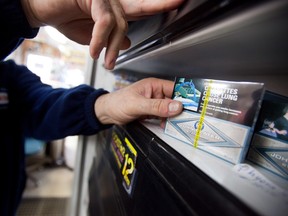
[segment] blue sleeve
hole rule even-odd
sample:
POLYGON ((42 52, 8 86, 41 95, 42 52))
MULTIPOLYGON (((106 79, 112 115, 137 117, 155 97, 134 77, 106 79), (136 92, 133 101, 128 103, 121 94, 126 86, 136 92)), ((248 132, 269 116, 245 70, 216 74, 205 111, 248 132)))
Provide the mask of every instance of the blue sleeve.
POLYGON ((27 20, 21 4, 20 0, 0 0, 0 32, 1 30, 0 39, 0 62, 4 59, 20 45, 25 38, 32 38, 36 36, 38 32, 39 28, 31 28, 27 20))
POLYGON ((9 102, 10 107, 20 113, 20 115, 26 135, 43 140, 50 140, 59 139, 71 135, 89 135, 94 134, 101 130, 106 129, 112 125, 102 125, 98 120, 94 111, 94 104, 96 99, 101 95, 107 93, 107 91, 100 89, 96 90, 90 86, 86 85, 81 85, 77 87, 69 89, 57 88, 59 89, 54 89, 50 86, 42 83, 39 77, 32 73, 24 66, 17 65, 12 61, 1 62, 0 72, 5 73, 6 75, 5 82, 8 88, 9 102))

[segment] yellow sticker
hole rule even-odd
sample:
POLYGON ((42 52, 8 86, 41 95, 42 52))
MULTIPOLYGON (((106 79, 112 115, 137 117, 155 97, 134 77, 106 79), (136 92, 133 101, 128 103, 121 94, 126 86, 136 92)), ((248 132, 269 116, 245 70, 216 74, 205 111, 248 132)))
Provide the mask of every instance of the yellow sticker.
POLYGON ((123 185, 126 191, 130 194, 131 194, 134 179, 136 171, 136 166, 137 152, 128 138, 124 136, 119 135, 116 131, 113 131, 112 136, 112 138, 111 149, 114 156, 120 172, 123 181, 123 185))
POLYGON ((200 137, 201 129, 202 131, 203 124, 205 117, 206 111, 208 104, 211 92, 211 85, 213 81, 211 80, 210 79, 208 86, 206 95, 204 99, 203 107, 201 113, 198 126, 197 127, 196 134, 194 140, 194 147, 197 148, 198 146, 198 141, 200 137))

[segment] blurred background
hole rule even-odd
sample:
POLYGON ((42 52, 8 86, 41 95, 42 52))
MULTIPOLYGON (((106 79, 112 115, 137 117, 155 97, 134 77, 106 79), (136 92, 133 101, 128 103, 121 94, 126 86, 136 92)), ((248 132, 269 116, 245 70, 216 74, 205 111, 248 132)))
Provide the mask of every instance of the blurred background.
MULTIPOLYGON (((17 215, 57 215, 59 216, 64 215, 67 208, 69 198, 71 197, 77 148, 79 136, 71 136, 64 139, 47 142, 31 139, 27 139, 25 145, 28 179, 22 202, 17 215)), ((29 40, 25 40, 18 49, 7 58, 12 59, 19 64, 26 65, 29 69, 40 77, 42 82, 50 85, 55 88, 70 88, 87 82, 88 76, 91 70, 92 59, 90 58, 88 46, 82 46, 68 39, 55 29, 51 27, 42 27, 36 38, 29 40)))

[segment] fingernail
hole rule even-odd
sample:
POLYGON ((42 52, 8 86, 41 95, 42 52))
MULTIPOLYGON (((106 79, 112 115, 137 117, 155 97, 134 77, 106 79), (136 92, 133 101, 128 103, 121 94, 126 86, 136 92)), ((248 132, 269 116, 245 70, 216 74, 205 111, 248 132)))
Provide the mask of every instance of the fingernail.
POLYGON ((179 107, 180 107, 179 103, 175 102, 171 102, 169 105, 168 110, 169 108, 169 112, 173 112, 178 111, 179 107))

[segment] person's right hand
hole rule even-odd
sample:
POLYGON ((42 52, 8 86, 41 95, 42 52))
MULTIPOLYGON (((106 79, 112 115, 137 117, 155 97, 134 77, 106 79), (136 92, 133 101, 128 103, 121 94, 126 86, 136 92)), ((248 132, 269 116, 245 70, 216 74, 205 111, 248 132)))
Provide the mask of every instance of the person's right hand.
POLYGON ((127 21, 141 18, 142 17, 175 9, 185 0, 21 0, 23 8, 31 27, 38 27, 46 25, 52 26, 56 28, 70 39, 78 43, 86 45, 90 44, 90 54, 93 59, 98 58, 104 47, 107 47, 105 55, 105 67, 108 69, 113 69, 120 50, 129 48, 130 44, 130 40, 126 37, 127 27, 127 21))

